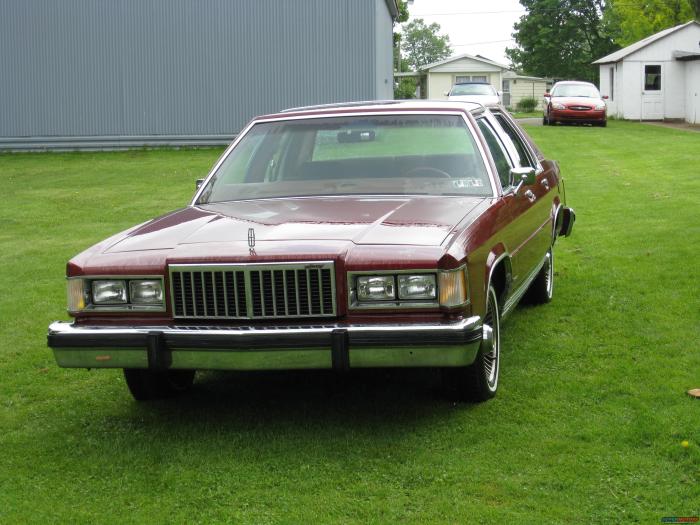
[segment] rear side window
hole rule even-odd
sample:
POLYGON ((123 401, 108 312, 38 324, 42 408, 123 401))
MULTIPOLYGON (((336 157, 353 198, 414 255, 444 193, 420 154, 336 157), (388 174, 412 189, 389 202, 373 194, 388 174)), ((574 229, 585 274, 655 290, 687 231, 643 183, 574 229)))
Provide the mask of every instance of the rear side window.
POLYGON ((494 160, 502 187, 505 188, 510 185, 510 170, 513 167, 506 152, 505 147, 491 126, 483 119, 479 119, 477 122, 480 129, 483 134, 490 151, 494 160))
POLYGON ((517 132, 502 114, 494 114, 497 120, 512 143, 514 147, 515 152, 517 152, 519 158, 515 160, 519 167, 530 167, 535 168, 537 167, 530 154, 526 145, 520 136, 517 132))

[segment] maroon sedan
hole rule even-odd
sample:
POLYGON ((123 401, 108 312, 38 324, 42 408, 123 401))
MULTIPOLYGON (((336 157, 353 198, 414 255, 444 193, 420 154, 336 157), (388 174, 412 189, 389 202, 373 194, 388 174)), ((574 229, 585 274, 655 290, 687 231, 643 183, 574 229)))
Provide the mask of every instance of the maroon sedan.
POLYGON ((190 388, 196 370, 349 369, 375 367, 439 367, 447 387, 462 399, 485 400, 496 394, 499 376, 501 323, 523 296, 536 303, 549 302, 553 291, 553 247, 558 235, 569 235, 576 215, 565 206, 563 182, 556 163, 545 159, 505 110, 470 103, 389 101, 303 108, 254 119, 220 158, 188 206, 115 235, 74 257, 67 265, 68 310, 74 322, 52 322, 47 340, 60 367, 123 368, 127 384, 136 400, 169 396, 190 388))
POLYGON ((607 96, 602 97, 596 87, 592 83, 575 81, 562 81, 555 84, 550 93, 545 94, 545 106, 543 118, 543 125, 553 125, 558 122, 567 123, 587 123, 597 126, 607 126, 606 105, 605 100, 607 96))

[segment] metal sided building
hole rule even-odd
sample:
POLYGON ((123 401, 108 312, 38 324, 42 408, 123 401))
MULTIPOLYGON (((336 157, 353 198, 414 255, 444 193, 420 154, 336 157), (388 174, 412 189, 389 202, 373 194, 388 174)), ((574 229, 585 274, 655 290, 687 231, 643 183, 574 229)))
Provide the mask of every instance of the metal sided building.
POLYGON ((397 13, 396 0, 0 0, 0 150, 93 148, 100 149, 150 145, 206 145, 227 143, 252 116, 295 106, 348 101, 393 98, 392 26, 397 13))

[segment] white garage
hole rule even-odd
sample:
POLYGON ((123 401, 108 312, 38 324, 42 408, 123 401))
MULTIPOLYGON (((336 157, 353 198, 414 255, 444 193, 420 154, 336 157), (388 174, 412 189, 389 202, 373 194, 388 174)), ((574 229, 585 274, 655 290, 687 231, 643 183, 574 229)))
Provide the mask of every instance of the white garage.
POLYGON ((684 120, 692 124, 700 124, 700 34, 700 22, 692 21, 659 32, 594 62, 600 66, 600 92, 608 97, 608 114, 628 120, 684 120))

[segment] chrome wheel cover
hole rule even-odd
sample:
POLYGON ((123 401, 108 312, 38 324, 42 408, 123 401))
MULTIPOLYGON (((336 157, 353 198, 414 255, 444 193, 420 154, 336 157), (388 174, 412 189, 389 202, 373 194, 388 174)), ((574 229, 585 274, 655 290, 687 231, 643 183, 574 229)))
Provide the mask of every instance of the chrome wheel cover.
POLYGON ((492 290, 489 290, 487 307, 487 311, 484 320, 484 324, 490 326, 493 332, 493 344, 490 351, 483 354, 484 372, 485 377, 488 387, 491 391, 495 391, 498 383, 500 355, 500 317, 498 314, 498 306, 495 294, 492 290))

